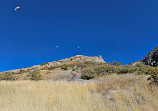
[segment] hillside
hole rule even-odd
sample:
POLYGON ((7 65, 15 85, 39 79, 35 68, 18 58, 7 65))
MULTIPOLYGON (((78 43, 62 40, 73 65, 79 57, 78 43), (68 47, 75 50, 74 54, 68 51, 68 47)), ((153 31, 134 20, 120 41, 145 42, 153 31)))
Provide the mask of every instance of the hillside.
POLYGON ((149 52, 142 60, 131 63, 129 64, 131 65, 135 65, 140 63, 141 64, 152 66, 154 67, 158 66, 158 47, 156 47, 156 48, 149 52))
MULTIPOLYGON (((45 63, 38 65, 33 66, 31 67, 18 69, 4 72, 1 72, 0 76, 0 80, 47 80, 51 80, 55 81, 59 80, 74 81, 78 81, 93 80, 106 75, 117 74, 129 74, 144 75, 148 76, 151 75, 151 78, 147 80, 149 80, 153 83, 158 83, 158 67, 152 67, 149 65, 143 65, 141 61, 133 63, 133 65, 122 65, 122 64, 115 61, 112 63, 106 63, 102 57, 103 56, 92 56, 92 57, 80 55, 77 55, 72 57, 56 61, 45 63)), ((98 80, 94 81, 97 82, 97 81, 98 80)))
POLYGON ((158 47, 155 48, 155 49, 148 53, 149 54, 145 56, 141 61, 142 62, 146 65, 154 66, 158 66, 158 47))
POLYGON ((157 111, 158 107, 158 89, 155 87, 150 87, 145 79, 145 76, 137 75, 114 75, 102 77, 100 83, 89 82, 85 83, 80 82, 54 81, 14 81, 8 82, 4 81, 0 81, 0 111, 157 111))
POLYGON ((56 61, 45 63, 31 67, 18 69, 4 72, 1 72, 0 77, 0 110, 5 111, 157 111, 158 107, 158 89, 156 84, 158 84, 158 67, 153 67, 149 65, 145 65, 140 62, 138 62, 133 65, 123 65, 115 61, 113 63, 109 63, 105 62, 101 56, 96 56, 90 57, 81 55, 77 55, 72 57, 56 61))
POLYGON ((81 55, 78 55, 68 58, 56 61, 45 63, 38 65, 33 66, 26 68, 22 68, 14 70, 6 71, 4 72, 8 72, 19 73, 25 71, 33 71, 43 69, 47 67, 59 67, 65 64, 75 64, 87 62, 89 61, 99 63, 105 63, 104 58, 103 60, 102 56, 94 56, 90 57, 81 55))
POLYGON ((27 80, 32 78, 32 76, 36 75, 38 79, 39 78, 40 78, 44 80, 47 79, 53 79, 64 78, 64 76, 70 76, 69 79, 71 76, 71 73, 74 73, 78 75, 79 76, 81 76, 81 67, 86 63, 90 62, 98 64, 101 64, 106 63, 102 57, 103 56, 89 56, 78 55, 68 58, 56 61, 45 63, 38 65, 33 66, 26 68, 24 68, 13 70, 2 72, 1 73, 0 79, 5 80, 5 79, 12 80, 27 80), (6 77, 2 77, 3 74, 6 77), (63 77, 60 77, 61 76, 63 77))

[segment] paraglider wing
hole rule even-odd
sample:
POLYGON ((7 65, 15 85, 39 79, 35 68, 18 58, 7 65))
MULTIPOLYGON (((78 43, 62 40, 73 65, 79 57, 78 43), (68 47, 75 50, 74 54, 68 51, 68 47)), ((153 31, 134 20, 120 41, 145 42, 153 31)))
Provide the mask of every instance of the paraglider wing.
POLYGON ((15 12, 16 11, 21 8, 18 6, 15 8, 15 12))

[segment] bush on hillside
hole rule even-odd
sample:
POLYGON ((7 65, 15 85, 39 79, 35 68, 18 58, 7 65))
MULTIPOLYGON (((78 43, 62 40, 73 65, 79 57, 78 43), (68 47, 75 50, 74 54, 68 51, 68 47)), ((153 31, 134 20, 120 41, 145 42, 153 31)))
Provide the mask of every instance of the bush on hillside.
MULTIPOLYGON (((123 65, 125 66, 119 65, 114 64, 116 65, 114 65, 106 63, 102 64, 99 65, 95 64, 87 65, 87 66, 83 68, 82 73, 82 74, 81 78, 84 79, 90 79, 100 76, 114 73, 118 74, 122 74, 133 73, 138 74, 151 75, 158 74, 158 70, 157 72, 158 67, 156 70, 156 67, 153 67, 142 64, 136 64, 135 66, 129 65, 123 65)), ((154 75, 153 77, 155 77, 154 75)))
POLYGON ((8 72, 0 74, 0 80, 11 80, 9 81, 14 80, 15 80, 15 79, 12 74, 13 73, 8 72))
POLYGON ((84 79, 91 79, 102 75, 111 74, 116 72, 116 66, 111 65, 107 64, 104 64, 100 65, 96 65, 88 67, 89 66, 85 67, 82 71, 82 75, 81 78, 84 79))
POLYGON ((152 73, 147 80, 150 81, 150 84, 158 85, 158 67, 154 67, 156 68, 152 68, 152 73))
POLYGON ((123 64, 116 61, 113 61, 112 65, 118 66, 123 64))
POLYGON ((158 74, 154 74, 152 75, 146 80, 150 81, 150 84, 154 85, 158 85, 158 74))
POLYGON ((63 66, 62 64, 62 69, 67 70, 68 70, 68 65, 64 64, 63 66))
POLYGON ((30 81, 31 80, 33 80, 38 81, 42 79, 41 76, 40 72, 41 71, 37 70, 31 73, 30 81))

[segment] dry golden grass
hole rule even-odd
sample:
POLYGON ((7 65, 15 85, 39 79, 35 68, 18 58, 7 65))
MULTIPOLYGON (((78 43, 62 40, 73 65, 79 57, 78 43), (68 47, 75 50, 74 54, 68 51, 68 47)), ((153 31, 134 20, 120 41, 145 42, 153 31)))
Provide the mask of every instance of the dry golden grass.
POLYGON ((95 84, 92 83, 90 84, 72 82, 74 83, 63 82, 59 82, 43 81, 38 82, 26 81, 8 82, 2 81, 4 82, 0 82, 0 111, 96 111, 101 110, 104 105, 103 101, 101 101, 101 100, 97 94, 91 94, 91 90, 95 92, 95 84))
POLYGON ((0 111, 157 111, 158 107, 158 89, 155 87, 150 87, 147 83, 141 76, 137 78, 133 76, 133 78, 128 77, 124 76, 118 76, 114 77, 106 77, 104 83, 92 83, 70 82, 62 81, 64 82, 42 81, 37 82, 29 81, 16 81, 12 82, 0 81, 0 111), (122 78, 127 80, 120 79, 122 78))
POLYGON ((107 103, 105 103, 112 107, 109 107, 110 111, 116 110, 121 111, 157 111, 158 109, 158 89, 155 85, 151 87, 146 80, 146 77, 142 75, 141 76, 135 75, 116 75, 114 76, 110 76, 106 77, 105 88, 104 86, 105 91, 104 92, 106 96, 107 103))

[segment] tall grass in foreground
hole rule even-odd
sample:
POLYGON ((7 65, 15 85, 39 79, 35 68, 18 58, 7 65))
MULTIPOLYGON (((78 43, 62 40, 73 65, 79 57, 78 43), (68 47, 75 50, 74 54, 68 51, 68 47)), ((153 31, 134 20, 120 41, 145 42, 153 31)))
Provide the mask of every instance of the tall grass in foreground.
POLYGON ((104 86, 105 84, 86 83, 72 82, 63 82, 41 81, 37 82, 29 81, 17 81, 11 82, 1 81, 0 84, 0 111, 129 111, 157 111, 158 107, 158 89, 149 87, 143 80, 140 84, 136 83, 133 83, 127 79, 127 83, 123 84, 123 81, 119 80, 115 78, 110 83, 106 83, 108 87, 104 86), (126 88, 126 84, 130 85, 126 88), (117 85, 116 83, 117 80, 117 85), (120 84, 121 86, 118 85, 120 84))

